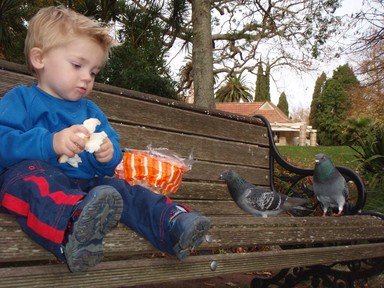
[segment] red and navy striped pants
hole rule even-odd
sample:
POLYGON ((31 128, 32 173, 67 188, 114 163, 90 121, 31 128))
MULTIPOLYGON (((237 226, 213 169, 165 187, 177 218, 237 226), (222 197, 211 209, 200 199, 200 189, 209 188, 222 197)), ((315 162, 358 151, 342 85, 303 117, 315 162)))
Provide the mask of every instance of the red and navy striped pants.
POLYGON ((40 161, 28 160, 19 163, 9 168, 0 175, 0 211, 15 215, 18 222, 25 233, 42 246, 53 253, 60 259, 64 260, 62 253, 62 244, 66 228, 74 207, 91 189, 99 185, 111 185, 122 195, 124 206, 121 221, 146 239, 155 247, 170 254, 174 254, 169 234, 168 224, 171 215, 175 212, 176 206, 168 197, 154 193, 140 186, 131 186, 122 179, 97 177, 85 180, 69 178, 60 170, 40 161))

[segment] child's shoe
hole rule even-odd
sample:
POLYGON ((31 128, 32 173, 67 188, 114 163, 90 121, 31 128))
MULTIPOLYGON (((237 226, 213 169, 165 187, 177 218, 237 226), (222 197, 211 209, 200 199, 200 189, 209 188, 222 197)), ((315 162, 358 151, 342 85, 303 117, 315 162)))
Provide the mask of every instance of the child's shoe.
POLYGON ((204 238, 208 231, 210 227, 210 222, 208 218, 196 212, 186 212, 182 213, 179 213, 172 221, 170 230, 170 234, 173 245, 173 249, 177 258, 180 260, 182 260, 190 254, 191 250, 198 246, 203 242, 204 238))
POLYGON ((123 201, 120 194, 113 187, 104 185, 93 188, 76 207, 69 223, 69 228, 67 231, 64 247, 64 254, 66 258, 68 267, 71 272, 79 272, 84 271, 102 261, 104 255, 103 250, 103 237, 115 227, 116 227, 120 219, 123 208, 123 201))

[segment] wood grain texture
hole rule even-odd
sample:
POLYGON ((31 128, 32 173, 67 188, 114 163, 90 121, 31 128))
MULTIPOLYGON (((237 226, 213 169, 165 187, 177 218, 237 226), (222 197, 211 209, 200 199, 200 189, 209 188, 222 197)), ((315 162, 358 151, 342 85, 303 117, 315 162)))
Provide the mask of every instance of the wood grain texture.
MULTIPOLYGON (((285 246, 293 245, 312 246, 318 244, 329 244, 334 245, 334 243, 355 245, 359 242, 365 243, 369 241, 384 241, 384 221, 370 216, 348 216, 331 219, 327 221, 320 217, 275 217, 263 218, 246 215, 239 209, 234 212, 235 209, 228 209, 232 215, 223 212, 224 205, 218 205, 218 209, 208 209, 213 206, 204 203, 204 207, 196 205, 194 210, 200 210, 211 219, 212 225, 209 235, 212 240, 201 245, 198 250, 204 250, 217 251, 221 249, 230 249, 280 245, 285 246)), ((42 260, 54 260, 54 257, 28 238, 20 229, 16 221, 9 215, 0 215, 0 263, 19 261, 42 260)), ((128 258, 134 255, 150 254, 157 252, 149 243, 123 224, 119 224, 117 228, 107 235, 105 242, 105 253, 106 259, 117 259, 128 258)))
POLYGON ((316 264, 326 264, 344 260, 367 258, 383 256, 384 246, 383 242, 370 245, 363 244, 351 246, 347 245, 328 247, 320 247, 275 251, 265 251, 248 253, 224 254, 190 257, 182 262, 172 258, 152 258, 136 259, 129 261, 123 261, 103 262, 86 272, 73 274, 67 272, 64 264, 52 265, 44 265, 32 267, 17 267, 0 269, 0 287, 127 287, 142 284, 159 283, 173 280, 190 279, 210 277, 231 273, 244 272, 265 271, 316 264), (218 266, 215 271, 210 271, 210 264, 215 260, 218 266))

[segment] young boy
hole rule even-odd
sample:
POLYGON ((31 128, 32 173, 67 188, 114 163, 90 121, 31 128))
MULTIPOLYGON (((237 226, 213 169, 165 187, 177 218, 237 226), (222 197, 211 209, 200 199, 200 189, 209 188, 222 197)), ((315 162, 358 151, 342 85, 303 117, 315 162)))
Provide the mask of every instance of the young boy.
POLYGON ((40 10, 30 21, 25 44, 25 51, 28 69, 36 76, 37 83, 30 86, 19 86, 9 91, 0 102, 0 138, 2 142, 0 149, 0 211, 14 215, 24 231, 39 244, 67 263, 70 272, 84 271, 100 262, 103 257, 103 237, 121 221, 148 240, 154 247, 182 259, 190 254, 190 249, 201 244, 210 226, 209 220, 205 217, 171 201, 168 197, 156 194, 139 186, 130 186, 126 181, 103 176, 113 176, 115 168, 122 158, 122 153, 118 143, 119 137, 110 125, 104 113, 92 102, 84 98, 91 92, 97 74, 105 63, 114 41, 105 29, 89 18, 62 7, 48 7, 40 10), (88 130, 80 124, 88 118, 97 118, 101 123, 96 130, 104 131, 107 135, 99 149, 93 153, 83 152, 86 142, 78 133, 89 135, 88 130), (72 158, 77 154, 82 158, 77 169, 66 163, 59 163, 58 159, 62 154, 72 158))

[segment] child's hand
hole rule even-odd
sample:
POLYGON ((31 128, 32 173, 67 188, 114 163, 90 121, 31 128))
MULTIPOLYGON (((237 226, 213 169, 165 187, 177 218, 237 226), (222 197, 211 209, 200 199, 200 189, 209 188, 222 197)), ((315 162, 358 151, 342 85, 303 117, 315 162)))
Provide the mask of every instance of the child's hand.
POLYGON ((71 158, 85 149, 86 140, 82 138, 79 134, 83 133, 86 137, 90 136, 88 130, 82 125, 74 125, 64 129, 56 133, 53 138, 53 148, 57 155, 65 155, 71 158))
POLYGON ((113 143, 112 143, 108 137, 106 137, 101 145, 99 150, 93 153, 97 161, 103 163, 105 163, 111 161, 113 157, 114 151, 113 143))

